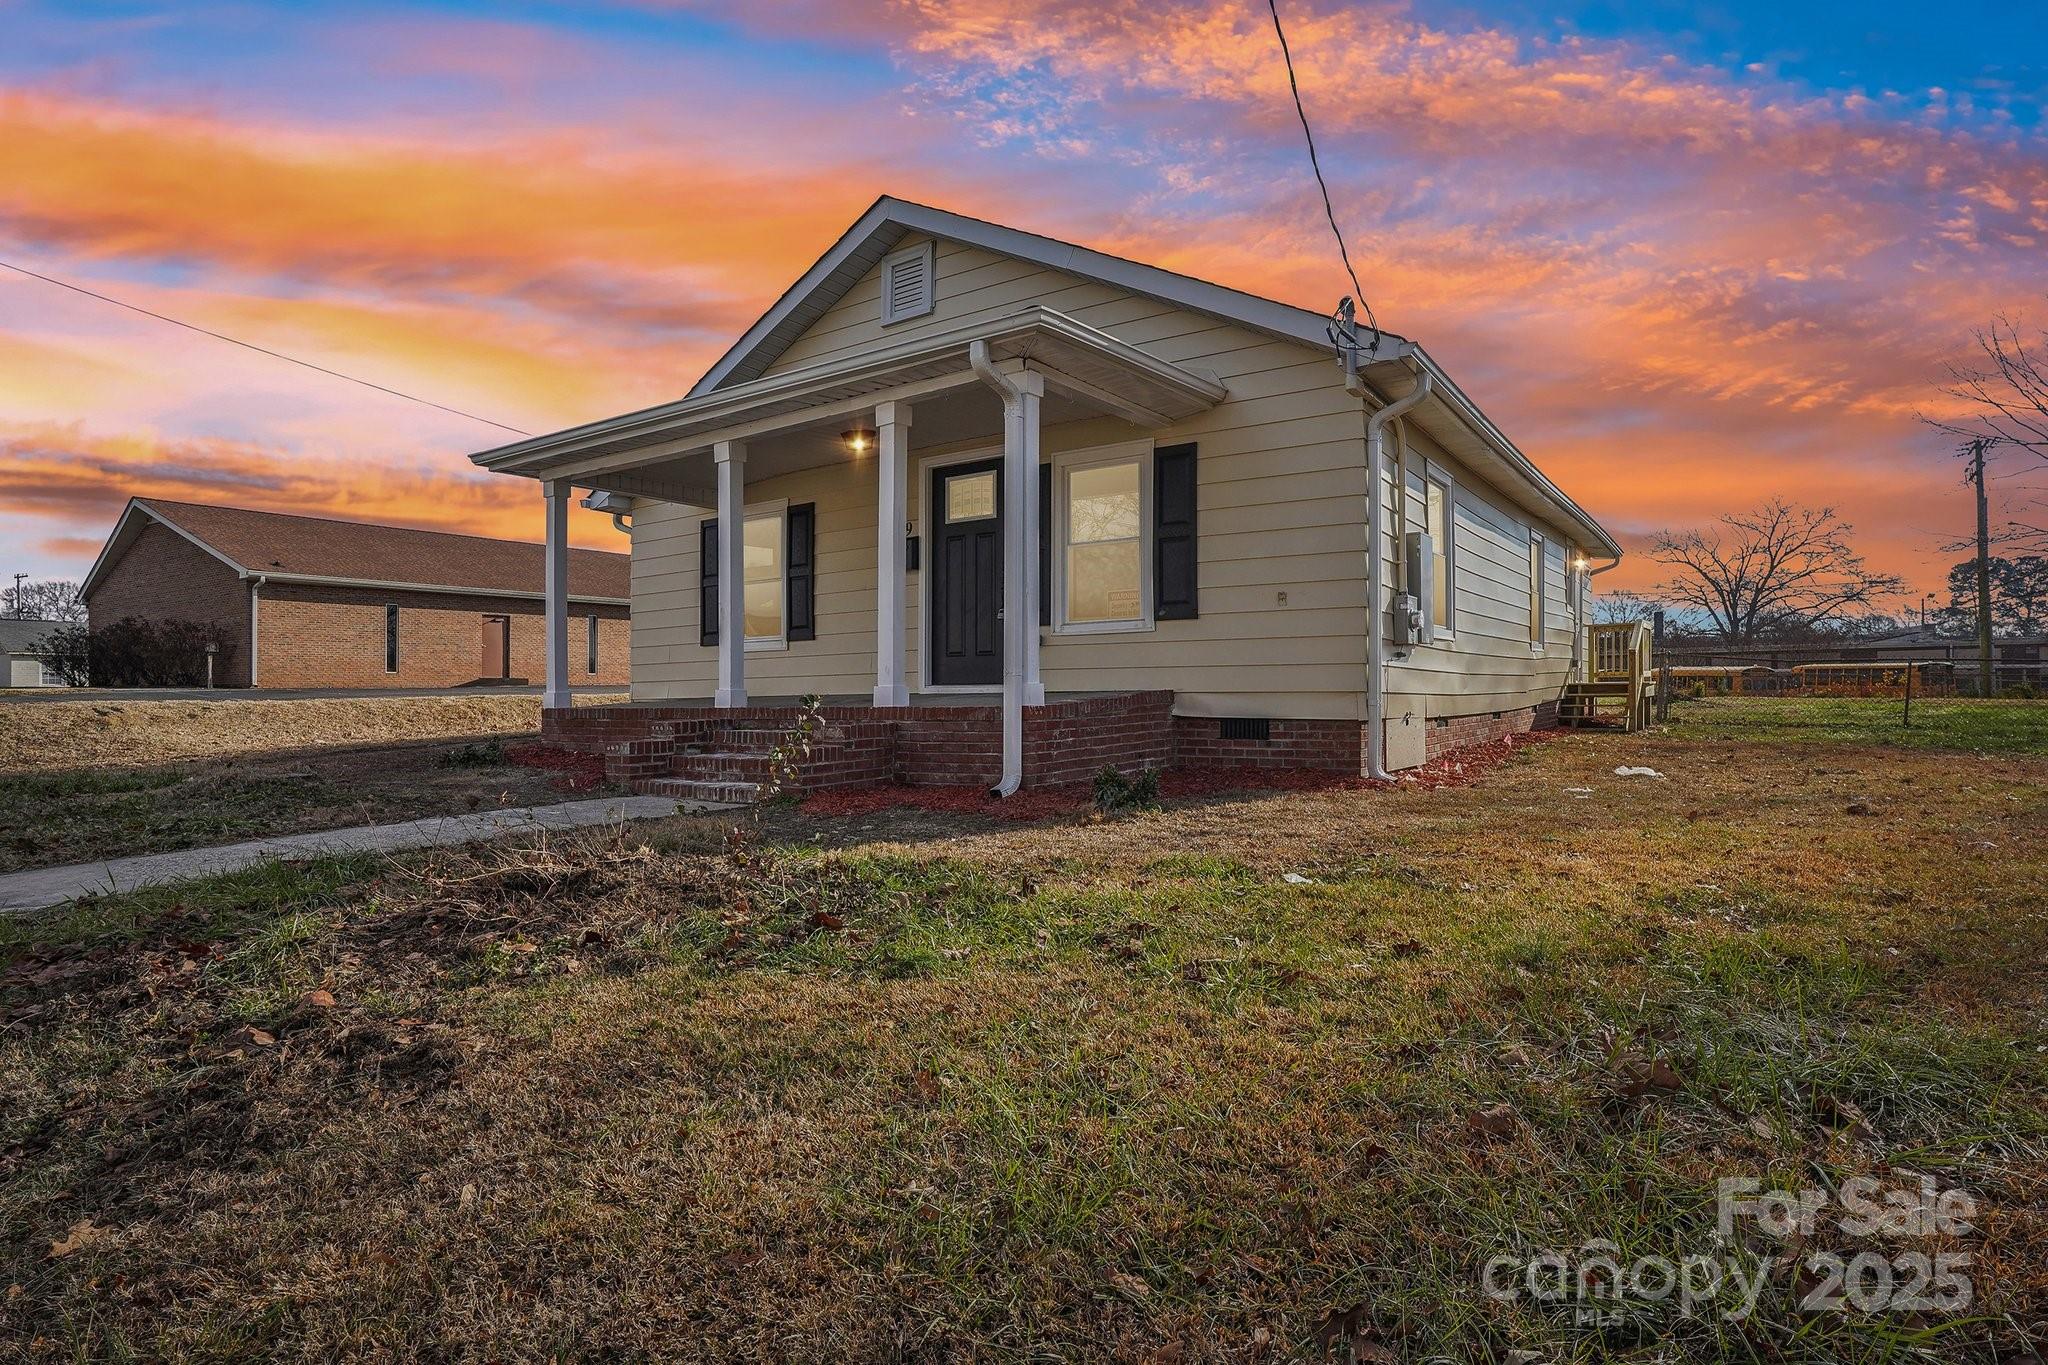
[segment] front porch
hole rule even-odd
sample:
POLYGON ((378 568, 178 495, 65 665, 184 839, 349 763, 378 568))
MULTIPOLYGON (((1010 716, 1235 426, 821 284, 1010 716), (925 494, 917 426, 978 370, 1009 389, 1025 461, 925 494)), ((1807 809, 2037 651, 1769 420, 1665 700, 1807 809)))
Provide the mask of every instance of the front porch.
MULTIPOLYGON (((634 499, 636 523, 686 507, 698 537, 694 642, 673 641, 644 678, 636 650, 635 694, 702 693, 670 704, 663 723, 714 727, 735 719, 775 723, 783 710, 749 686, 755 668, 779 695, 811 681, 792 666, 806 654, 828 654, 839 671, 816 680, 836 694, 872 679, 870 691, 834 698, 834 725, 896 724, 899 738, 942 723, 994 733, 995 762, 957 763, 946 780, 985 781, 1005 792, 1046 782, 1047 757, 1030 755, 1031 737, 1102 699, 1047 697, 1039 663, 1048 589, 1042 428, 1053 423, 1098 423, 1108 439, 1130 441, 1208 410, 1227 395, 1214 377, 1169 363, 1049 309, 1030 306, 1002 319, 913 336, 709 392, 663 407, 479 455, 485 467, 539 479, 547 512, 547 708, 565 706, 568 661, 565 583, 567 501, 576 486, 634 499), (750 504, 750 486, 822 470, 851 472, 873 489, 873 569, 860 601, 838 584, 828 623, 817 609, 820 508, 800 498, 750 504), (964 495, 936 518, 921 482, 939 469, 964 495), (820 636, 865 616, 872 637, 854 641, 820 636), (922 548, 923 568, 913 580, 910 555, 922 548)), ((1172 542, 1188 563, 1133 558, 1124 592, 1150 623, 1153 580, 1192 596, 1192 533, 1172 542)), ((1177 461, 1173 503, 1192 524, 1192 456, 1177 461)), ((750 754, 761 747, 746 726, 728 725, 745 746, 723 752, 686 737, 679 753, 750 754)), ((1072 759, 1092 773, 1105 757, 1138 764, 1115 739, 1072 759)), ((1132 472, 1128 517, 1153 504, 1155 491, 1132 472)), ((736 775, 763 767, 736 757, 724 767, 736 775)), ((927 764, 896 765, 922 781, 927 764)), ((636 634, 644 594, 635 583, 636 634)), ((631 738, 658 747, 664 735, 631 738)), ((843 537, 831 552, 851 556, 843 537)))

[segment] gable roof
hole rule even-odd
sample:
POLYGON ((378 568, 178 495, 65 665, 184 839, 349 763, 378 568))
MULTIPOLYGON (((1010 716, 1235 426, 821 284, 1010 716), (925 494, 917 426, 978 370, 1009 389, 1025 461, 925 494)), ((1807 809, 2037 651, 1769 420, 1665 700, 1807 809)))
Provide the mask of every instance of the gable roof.
POLYGON ((53 631, 62 627, 65 623, 55 620, 15 618, 0 618, 0 655, 19 655, 31 652, 34 646, 53 631))
MULTIPOLYGON (((889 196, 882 196, 819 258, 689 391, 692 396, 760 377, 779 355, 913 231, 968 244, 1172 304, 1223 318, 1282 339, 1320 347, 1329 347, 1328 318, 1313 311, 1049 237, 889 196)), ((1379 359, 1392 359, 1413 348, 1404 338, 1383 331, 1379 359)))
MULTIPOLYGON (((537 598, 543 595, 545 547, 540 544, 232 507, 138 498, 131 499, 82 587, 87 594, 146 524, 160 524, 230 566, 241 578, 537 598)), ((625 602, 629 595, 630 555, 620 553, 571 548, 569 570, 571 598, 584 601, 625 602)))
MULTIPOLYGON (((912 232, 964 243, 1218 318, 1284 340, 1322 349, 1331 347, 1328 318, 1316 312, 1060 240, 893 197, 883 195, 759 318, 692 388, 684 401, 759 379, 792 343, 912 232)), ((1617 559, 1623 552, 1617 540, 1522 453, 1419 344, 1382 330, 1379 348, 1364 373, 1390 402, 1412 389, 1417 372, 1427 372, 1434 386, 1433 402, 1472 437, 1466 450, 1449 441, 1453 455, 1483 455, 1587 540, 1590 547, 1617 559)))

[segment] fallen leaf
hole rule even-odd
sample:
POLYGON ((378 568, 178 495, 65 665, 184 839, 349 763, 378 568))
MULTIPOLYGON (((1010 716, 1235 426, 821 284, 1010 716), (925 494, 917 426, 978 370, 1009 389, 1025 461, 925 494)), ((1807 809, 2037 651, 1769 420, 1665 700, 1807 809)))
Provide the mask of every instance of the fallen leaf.
POLYGON ((301 1003, 310 1007, 324 1009, 333 1008, 336 1004, 336 1000, 332 993, 324 989, 317 988, 305 992, 300 998, 301 1003))
POLYGON ((829 931, 843 930, 845 924, 843 917, 826 911, 820 910, 810 915, 810 923, 815 927, 829 931))
POLYGON ((522 954, 532 954, 538 951, 537 946, 533 942, 511 942, 504 945, 505 951, 522 954))
POLYGON ((1466 1122, 1468 1130, 1490 1137, 1511 1137, 1519 1128, 1519 1117, 1512 1105, 1504 1102, 1473 1111, 1467 1115, 1466 1122))
POLYGON ((1398 959, 1406 959, 1426 955, 1429 951, 1426 945, 1416 939, 1410 938, 1390 944, 1391 955, 1398 959))
POLYGON ((1138 1276, 1119 1271, 1112 1271, 1107 1277, 1109 1281, 1118 1291, 1135 1300, 1144 1300, 1149 1298, 1151 1291, 1149 1284, 1138 1276))
POLYGON ((96 1226, 90 1218, 83 1218, 71 1225, 63 1239, 52 1243, 48 1255, 52 1259, 68 1257, 87 1247, 104 1235, 106 1229, 96 1226))

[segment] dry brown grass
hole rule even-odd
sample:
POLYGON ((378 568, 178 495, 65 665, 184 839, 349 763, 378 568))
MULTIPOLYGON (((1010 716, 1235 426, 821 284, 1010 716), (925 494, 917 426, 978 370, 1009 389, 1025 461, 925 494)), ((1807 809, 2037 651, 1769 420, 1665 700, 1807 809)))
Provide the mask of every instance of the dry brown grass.
MULTIPOLYGON (((45 772, 72 768, 139 765, 340 744, 537 732, 541 720, 538 696, 477 696, 205 701, 89 701, 0 705, 0 772, 45 772)), ((617 697, 579 696, 576 704, 601 704, 617 697)))
POLYGON ((1372 1344, 1364 1360, 1564 1360, 1989 1361, 2037 1350, 2048 1301, 2048 1062, 2047 762, 1597 736, 1545 743, 1465 790, 1289 794, 1018 830, 902 813, 821 825, 778 812, 759 860, 736 868, 713 821, 679 822, 649 841, 598 839, 253 876, 15 929, 12 975, 1 981, 0 1282, 0 1347, 33 1358, 1292 1360, 1372 1344), (1933 1172, 1980 1198, 1976 1321, 1920 1343, 1898 1318, 1802 1318, 1780 1289, 1749 1324, 1655 1315, 1616 1329, 1477 1295, 1486 1255, 1611 1237, 1630 1253, 1702 1247, 1718 1174, 1809 1180, 1897 1168, 1933 1172), (1677 1072, 1676 1089, 1629 1089, 1630 1070, 1656 1056, 1677 1072), (1470 1116, 1502 1103, 1512 1126, 1479 1134, 1470 1116), (1670 774, 1662 783, 1611 776, 1638 761, 1670 774))

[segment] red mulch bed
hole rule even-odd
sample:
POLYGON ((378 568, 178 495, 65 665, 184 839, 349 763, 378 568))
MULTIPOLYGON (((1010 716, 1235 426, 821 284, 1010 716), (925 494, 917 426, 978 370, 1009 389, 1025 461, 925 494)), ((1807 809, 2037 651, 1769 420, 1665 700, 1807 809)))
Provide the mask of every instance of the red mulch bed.
POLYGON ((558 774, 549 785, 563 792, 590 791, 605 784, 606 780, 603 755, 573 751, 556 746, 535 743, 508 747, 504 751, 505 761, 519 766, 554 771, 558 774))
MULTIPOLYGON (((1404 774, 1391 784, 1378 784, 1336 771, 1215 766, 1169 768, 1161 773, 1160 793, 1163 800, 1185 800, 1256 791, 1314 791, 1414 785, 1427 790, 1464 786, 1524 748, 1563 733, 1553 730, 1519 734, 1447 754, 1404 774)), ((913 809, 940 813, 973 814, 1011 821, 1033 821, 1084 814, 1092 809, 1092 789, 1087 783, 1028 789, 1005 800, 995 799, 981 787, 880 785, 827 789, 805 796, 801 808, 807 815, 826 817, 859 817, 884 811, 913 809)))

